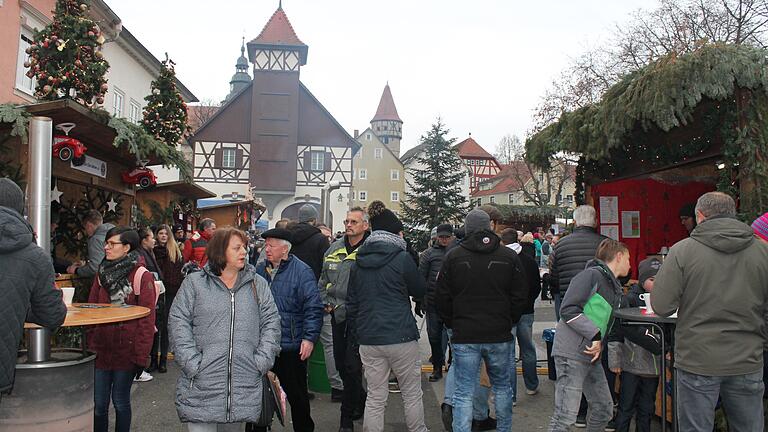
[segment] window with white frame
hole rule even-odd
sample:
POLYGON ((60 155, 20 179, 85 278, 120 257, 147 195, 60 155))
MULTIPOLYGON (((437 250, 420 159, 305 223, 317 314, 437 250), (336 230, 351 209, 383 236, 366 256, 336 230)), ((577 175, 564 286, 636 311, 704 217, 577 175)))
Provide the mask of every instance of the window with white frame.
POLYGON ((400 179, 400 171, 396 169, 392 169, 390 172, 390 176, 391 180, 396 181, 400 179))
POLYGON ((495 203, 495 196, 490 196, 490 202, 491 204, 495 203))
POLYGON ((397 191, 391 191, 391 201, 394 202, 399 202, 399 192, 397 191))
POLYGON ((514 194, 509 194, 508 197, 508 203, 510 204, 514 204, 514 194))
POLYGON ((25 50, 33 43, 33 32, 25 27, 21 27, 20 39, 19 44, 19 49, 17 57, 16 84, 16 88, 26 93, 33 94, 35 90, 36 82, 35 78, 29 78, 26 74, 29 69, 24 67, 24 63, 28 61, 29 57, 25 50))
POLYGON ((123 107, 125 97, 124 93, 115 87, 113 87, 113 107, 112 105, 113 112, 114 117, 122 117, 123 107))
POLYGON ((231 148, 227 148, 222 150, 222 167, 231 169, 236 168, 236 149, 231 148))
POLYGON ((367 191, 359 191, 358 194, 358 200, 361 201, 367 201, 367 191))
POLYGON ((370 133, 367 133, 366 135, 366 139, 367 141, 371 141, 372 137, 370 133))
POLYGON ((382 159, 383 155, 383 149, 381 148, 375 148, 375 150, 374 155, 375 159, 382 159))
POLYGON ((311 171, 324 171, 325 163, 325 152, 311 152, 311 162, 310 166, 311 171))
POLYGON ((366 180, 367 178, 367 169, 362 169, 362 167, 359 171, 359 179, 362 180, 366 180))
POLYGON ((129 117, 130 121, 137 124, 140 122, 141 118, 141 107, 136 101, 132 100, 131 99, 130 106, 129 117))

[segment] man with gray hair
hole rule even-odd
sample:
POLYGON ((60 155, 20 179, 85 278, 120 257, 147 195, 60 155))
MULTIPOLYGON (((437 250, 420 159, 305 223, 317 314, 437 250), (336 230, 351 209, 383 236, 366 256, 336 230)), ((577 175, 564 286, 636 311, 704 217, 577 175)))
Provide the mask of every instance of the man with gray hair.
POLYGON ((689 237, 672 246, 656 278, 651 296, 652 309, 660 316, 669 316, 677 311, 678 315, 675 331, 675 364, 677 372, 679 423, 681 431, 707 431, 713 429, 715 406, 720 395, 728 415, 729 426, 735 431, 763 431, 763 348, 767 341, 765 330, 768 306, 768 245, 755 239, 751 227, 735 219, 736 209, 734 200, 724 193, 712 192, 700 196, 695 208, 697 225, 689 237))
POLYGON ((115 226, 109 223, 103 223, 103 218, 100 212, 96 210, 91 210, 87 212, 82 221, 83 230, 88 237, 88 258, 86 263, 74 263, 68 267, 67 273, 76 275, 85 278, 91 278, 96 275, 99 267, 105 256, 104 246, 106 241, 106 233, 115 226))

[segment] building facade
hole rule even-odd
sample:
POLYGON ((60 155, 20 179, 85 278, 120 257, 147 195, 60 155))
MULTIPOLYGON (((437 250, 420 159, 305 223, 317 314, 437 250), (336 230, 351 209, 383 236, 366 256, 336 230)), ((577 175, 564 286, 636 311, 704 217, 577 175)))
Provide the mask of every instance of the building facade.
POLYGON ((399 214, 401 207, 401 202, 404 198, 405 173, 403 164, 390 147, 386 145, 372 127, 370 127, 357 136, 357 141, 362 146, 353 160, 353 186, 351 194, 351 200, 352 206, 359 206, 365 208, 372 200, 380 200, 390 209, 399 214))
MULTIPOLYGON (((411 192, 414 179, 413 172, 424 169, 424 164, 419 159, 423 157, 425 144, 422 144, 410 149, 404 153, 400 159, 405 171, 405 182, 404 187, 406 194, 411 192)), ((469 186, 470 182, 470 172, 463 163, 461 167, 463 175, 460 186, 462 195, 469 201, 470 197, 470 190, 469 186)))
POLYGON ((482 148, 471 136, 462 141, 455 146, 459 155, 466 166, 470 174, 469 183, 470 194, 477 191, 480 182, 494 177, 500 172, 501 167, 497 160, 489 153, 482 148))
POLYGON ((332 221, 324 221, 337 231, 342 229, 352 185, 352 159, 360 146, 300 81, 300 70, 307 62, 308 46, 298 38, 282 7, 278 7, 259 35, 246 46, 253 73, 253 79, 239 91, 229 95, 225 104, 188 139, 194 148, 194 181, 220 196, 235 193, 245 196, 248 191, 267 206, 267 217, 272 227, 278 219, 295 217, 299 207, 307 203, 320 207, 323 196, 323 187, 329 184, 337 186, 328 202, 332 221))
POLYGON ((575 202, 575 167, 567 164, 564 169, 555 168, 552 172, 547 173, 529 166, 525 162, 515 161, 507 165, 504 165, 498 175, 480 182, 477 189, 471 194, 471 202, 474 207, 486 204, 503 204, 529 206, 545 205, 552 206, 573 207, 575 202))

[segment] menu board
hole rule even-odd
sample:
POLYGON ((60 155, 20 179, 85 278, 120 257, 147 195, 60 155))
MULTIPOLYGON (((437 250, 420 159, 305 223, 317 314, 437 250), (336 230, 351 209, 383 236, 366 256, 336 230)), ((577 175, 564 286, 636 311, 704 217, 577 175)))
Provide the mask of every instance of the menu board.
POLYGON ((623 238, 640 238, 640 211, 621 211, 621 234, 623 238))
POLYGON ((619 239, 619 229, 618 225, 601 225, 600 229, 600 233, 605 236, 618 241, 619 239))
POLYGON ((618 196, 601 196, 599 200, 600 212, 600 224, 619 224, 618 196))

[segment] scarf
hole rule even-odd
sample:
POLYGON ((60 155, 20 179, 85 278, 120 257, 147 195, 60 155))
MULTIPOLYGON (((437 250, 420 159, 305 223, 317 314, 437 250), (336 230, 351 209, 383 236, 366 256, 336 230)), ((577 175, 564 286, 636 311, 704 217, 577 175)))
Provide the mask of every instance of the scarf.
POLYGON ((109 294, 110 298, 112 304, 122 305, 126 303, 126 299, 133 290, 128 276, 135 267, 138 261, 138 251, 135 250, 128 253, 125 257, 112 261, 104 259, 99 267, 98 276, 100 285, 106 289, 109 294))

